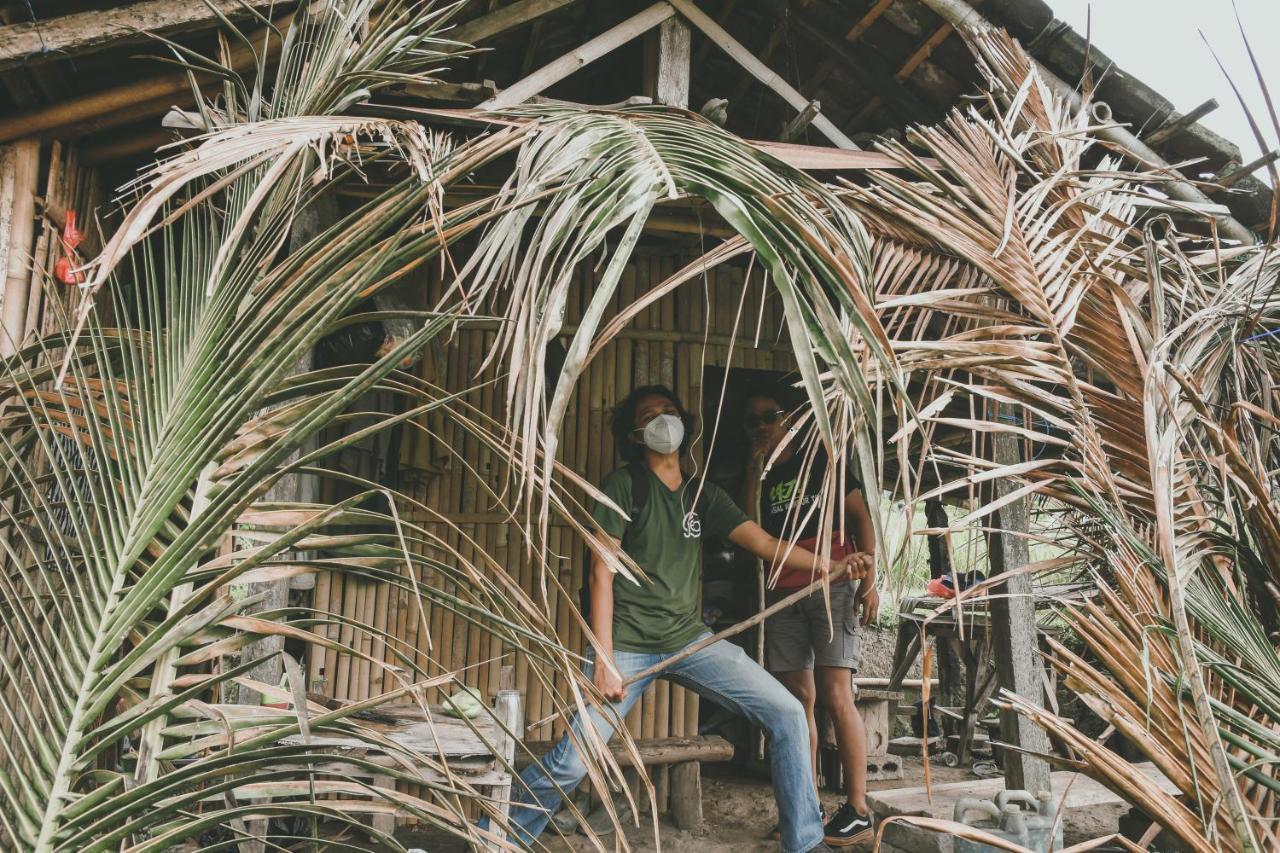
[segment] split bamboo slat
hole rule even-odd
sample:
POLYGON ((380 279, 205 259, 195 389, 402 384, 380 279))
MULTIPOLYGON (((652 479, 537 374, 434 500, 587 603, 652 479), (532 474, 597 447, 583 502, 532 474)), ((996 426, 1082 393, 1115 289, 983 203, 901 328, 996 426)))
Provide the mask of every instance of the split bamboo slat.
MULTIPOLYGON (((569 402, 558 451, 558 460, 597 484, 618 464, 610 428, 612 406, 631 388, 643 384, 668 384, 700 418, 704 409, 703 373, 709 367, 788 368, 784 341, 778 341, 778 312, 758 271, 748 279, 743 268, 716 269, 649 307, 589 364, 569 402), (760 350, 751 348, 759 327, 760 350), (729 347, 737 318, 737 342, 729 347)), ((448 565, 464 559, 484 571, 503 570, 539 605, 569 648, 582 649, 582 632, 573 612, 586 569, 583 545, 571 529, 553 521, 547 541, 529 559, 521 527, 507 518, 494 497, 504 491, 507 473, 498 456, 444 417, 430 415, 405 430, 395 454, 399 483, 431 512, 409 507, 404 517, 438 539, 442 548, 420 547, 421 552, 448 565), (544 571, 553 574, 564 594, 552 583, 544 583, 544 571), (493 563, 481 562, 480 553, 491 556, 493 563)), ((514 663, 516 688, 524 694, 527 721, 551 717, 568 684, 499 639, 487 627, 458 616, 451 607, 424 601, 421 611, 408 593, 376 591, 369 585, 321 573, 314 592, 320 606, 367 624, 370 630, 332 626, 328 635, 343 645, 352 645, 395 667, 393 648, 416 655, 417 663, 432 672, 458 672, 460 681, 494 695, 500 666, 514 663)), ((463 329, 428 348, 416 368, 419 376, 453 394, 473 387, 466 400, 492 416, 501 416, 503 392, 496 363, 479 370, 496 339, 493 326, 463 329)), ((691 736, 697 732, 699 697, 685 689, 660 681, 648 690, 624 722, 636 738, 691 736)), ((330 692, 338 699, 356 699, 393 687, 393 675, 361 661, 312 650, 312 667, 324 661, 330 692)), ((692 259, 642 247, 626 268, 605 322, 692 259)), ((574 276, 565 310, 565 326, 575 329, 600 272, 586 268, 574 276)), ((474 593, 451 572, 434 569, 420 572, 421 585, 464 598, 474 593)), ((529 741, 548 741, 562 734, 566 721, 559 718, 526 732, 529 741)), ((655 776, 660 810, 669 807, 670 775, 660 768, 655 776)), ((713 425, 706 424, 692 451, 701 472, 713 425)), ((431 304, 439 300, 445 286, 433 270, 424 283, 431 304)), ((454 688, 447 686, 427 696, 434 702, 454 688)))

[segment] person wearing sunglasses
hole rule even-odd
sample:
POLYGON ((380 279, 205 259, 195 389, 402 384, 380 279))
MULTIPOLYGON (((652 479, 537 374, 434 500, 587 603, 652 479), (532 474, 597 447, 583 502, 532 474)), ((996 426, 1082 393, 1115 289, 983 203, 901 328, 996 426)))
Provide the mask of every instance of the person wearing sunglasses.
MULTIPOLYGON (((531 846, 561 804, 562 793, 572 792, 587 773, 580 751, 589 723, 602 742, 607 742, 655 676, 626 683, 628 678, 670 658, 711 634, 699 619, 700 553, 703 536, 721 536, 771 563, 787 549, 748 517, 720 487, 684 474, 680 459, 690 443, 693 419, 670 389, 658 385, 636 388, 614 409, 614 441, 625 464, 606 477, 600 488, 610 503, 600 502, 592 513, 597 531, 583 603, 595 642, 585 651, 587 670, 599 695, 613 707, 592 708, 572 721, 569 732, 537 763, 529 766, 513 786, 510 820, 522 842, 531 846), (637 582, 616 574, 597 550, 624 551, 646 576, 637 582)), ((673 664, 656 676, 691 689, 707 699, 744 716, 769 734, 775 796, 780 816, 781 849, 785 853, 828 851, 815 787, 804 710, 798 701, 738 646, 722 639, 673 664)), ((811 575, 842 568, 859 578, 867 567, 859 556, 850 555, 833 565, 804 548, 794 548, 782 560, 783 568, 811 575)))
MULTIPOLYGON (((861 658, 861 625, 876 620, 879 604, 874 571, 874 529, 859 482, 845 475, 847 490, 834 517, 830 559, 839 560, 855 554, 863 557, 868 570, 862 579, 831 584, 829 617, 826 598, 819 591, 765 620, 765 666, 800 700, 806 712, 812 764, 816 767, 818 738, 814 707, 820 701, 832 718, 848 799, 825 824, 824 840, 832 847, 848 846, 871 838, 872 826, 866 801, 866 733, 854 703, 851 680, 861 658)), ((775 539, 794 539, 797 548, 819 549, 823 481, 830 463, 822 452, 807 461, 793 430, 797 406, 789 404, 796 395, 789 387, 779 386, 761 389, 746 400, 742 419, 751 454, 745 479, 744 506, 759 508, 761 526, 775 539)), ((812 574, 783 567, 766 593, 765 605, 772 604, 812 582, 812 574)))

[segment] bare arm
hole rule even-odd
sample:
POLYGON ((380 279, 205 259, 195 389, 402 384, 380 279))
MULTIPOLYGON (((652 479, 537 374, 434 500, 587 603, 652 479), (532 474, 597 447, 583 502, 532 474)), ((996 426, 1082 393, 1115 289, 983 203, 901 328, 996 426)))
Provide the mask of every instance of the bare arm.
MULTIPOLYGON (((621 678, 613 661, 614 654, 612 632, 614 604, 613 584, 614 573, 599 554, 593 551, 591 560, 590 613, 591 628, 598 641, 598 655, 593 674, 593 683, 605 698, 615 701, 622 700, 624 693, 621 678)), ((619 540, 603 532, 597 532, 597 539, 616 552, 622 547, 619 540)))
MULTIPOLYGON (((785 544, 765 531, 760 525, 752 521, 744 521, 729 534, 729 538, 733 543, 757 556, 772 566, 779 564, 788 569, 800 570, 820 574, 827 571, 829 560, 798 546, 788 548, 785 544)), ((861 579, 865 571, 864 560, 858 560, 851 567, 851 579, 861 579)))
POLYGON ((859 553, 869 557, 865 561, 866 573, 859 586, 857 606, 862 610, 861 617, 864 624, 874 622, 878 615, 879 601, 877 585, 875 556, 876 546, 874 526, 861 489, 855 489, 847 494, 844 503, 847 526, 852 534, 859 553))

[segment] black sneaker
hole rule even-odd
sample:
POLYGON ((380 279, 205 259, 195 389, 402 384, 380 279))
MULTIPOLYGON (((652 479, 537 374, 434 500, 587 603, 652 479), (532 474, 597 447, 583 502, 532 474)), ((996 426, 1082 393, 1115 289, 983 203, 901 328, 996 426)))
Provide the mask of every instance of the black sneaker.
POLYGON ((840 806, 824 828, 824 841, 832 847, 846 847, 872 838, 873 827, 870 816, 860 814, 847 802, 840 806))

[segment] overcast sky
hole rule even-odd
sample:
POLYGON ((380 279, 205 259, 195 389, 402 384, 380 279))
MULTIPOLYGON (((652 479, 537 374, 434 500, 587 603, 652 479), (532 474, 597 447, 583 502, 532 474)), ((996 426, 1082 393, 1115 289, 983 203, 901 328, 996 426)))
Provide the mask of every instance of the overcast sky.
MULTIPOLYGON (((1227 69, 1265 135, 1270 149, 1279 145, 1236 23, 1231 0, 1047 0, 1057 17, 1084 35, 1090 10, 1092 41, 1122 68, 1154 88, 1184 113, 1209 98, 1216 98, 1220 108, 1202 120, 1203 124, 1238 144, 1247 163, 1261 154, 1238 100, 1210 52, 1210 45, 1227 69)), ((1236 0, 1235 6, 1276 105, 1280 111, 1280 50, 1275 45, 1280 32, 1280 0, 1236 0)))

